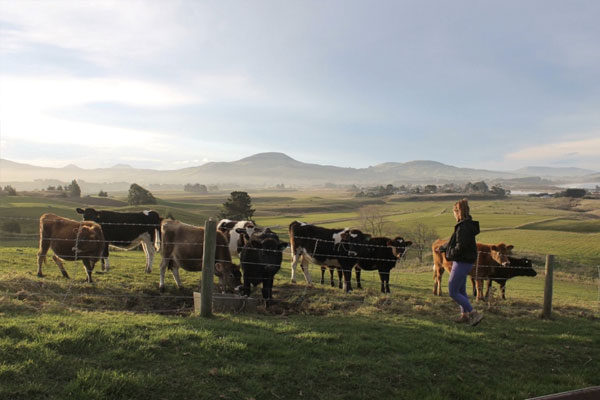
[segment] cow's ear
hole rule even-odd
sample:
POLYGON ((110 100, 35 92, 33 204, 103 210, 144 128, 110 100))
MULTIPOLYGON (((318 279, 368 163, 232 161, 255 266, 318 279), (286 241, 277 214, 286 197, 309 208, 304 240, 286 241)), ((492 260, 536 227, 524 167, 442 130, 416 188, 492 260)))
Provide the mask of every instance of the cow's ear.
POLYGON ((80 214, 84 214, 84 210, 81 208, 76 208, 76 212, 80 214))
POLYGON ((496 251, 498 251, 498 246, 494 245, 492 245, 491 248, 491 250, 496 251))
POLYGON ((214 264, 215 274, 218 276, 222 275, 223 269, 223 265, 220 263, 216 263, 214 264))
POLYGON ((236 232, 239 234, 243 234, 246 233, 246 229, 244 228, 236 228, 235 231, 236 232))
POLYGON ((508 251, 512 251, 512 250, 514 247, 514 245, 508 245, 506 246, 508 251))
POLYGON ((288 247, 288 243, 283 241, 279 243, 278 248, 278 249, 282 251, 286 248, 288 247))

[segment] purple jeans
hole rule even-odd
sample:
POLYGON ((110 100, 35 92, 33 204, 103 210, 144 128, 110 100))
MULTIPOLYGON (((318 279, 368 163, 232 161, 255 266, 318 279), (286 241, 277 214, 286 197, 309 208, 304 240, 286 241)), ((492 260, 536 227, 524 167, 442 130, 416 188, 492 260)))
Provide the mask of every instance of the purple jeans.
POLYGON ((463 313, 471 312, 473 309, 469 301, 466 291, 466 279, 468 274, 472 268, 474 264, 459 262, 453 262, 452 271, 451 271, 448 285, 449 295, 454 301, 460 305, 461 311, 463 313))

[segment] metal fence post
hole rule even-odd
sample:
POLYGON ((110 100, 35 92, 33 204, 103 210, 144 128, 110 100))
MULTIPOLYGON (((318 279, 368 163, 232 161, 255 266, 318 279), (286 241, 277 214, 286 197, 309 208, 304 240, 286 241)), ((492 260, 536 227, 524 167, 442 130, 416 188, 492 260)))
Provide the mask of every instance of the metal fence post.
POLYGON ((216 245, 216 221, 211 218, 205 224, 205 230, 203 250, 202 286, 201 289, 201 302, 200 313, 202 317, 212 317, 212 300, 214 268, 216 245))
POLYGON ((543 308, 542 318, 551 318, 552 307, 553 285, 553 272, 554 256, 549 254, 546 258, 545 273, 544 305, 543 308))

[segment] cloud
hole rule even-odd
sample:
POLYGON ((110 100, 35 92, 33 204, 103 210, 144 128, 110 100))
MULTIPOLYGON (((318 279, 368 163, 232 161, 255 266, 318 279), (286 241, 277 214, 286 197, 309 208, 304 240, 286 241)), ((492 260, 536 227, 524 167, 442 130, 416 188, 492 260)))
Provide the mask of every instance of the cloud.
POLYGON ((571 161, 591 165, 595 165, 595 168, 600 168, 598 160, 600 159, 600 135, 598 133, 591 138, 581 139, 551 143, 528 147, 508 154, 504 158, 509 161, 543 162, 556 164, 565 161, 571 161))
POLYGON ((42 44, 79 51, 87 59, 101 65, 112 66, 124 63, 128 60, 151 59, 182 40, 185 36, 185 32, 175 17, 178 5, 174 2, 128 1, 125 7, 122 1, 97 1, 70 2, 36 1, 2 2, 2 20, 11 23, 7 28, 2 29, 3 42, 2 51, 16 51, 42 44))

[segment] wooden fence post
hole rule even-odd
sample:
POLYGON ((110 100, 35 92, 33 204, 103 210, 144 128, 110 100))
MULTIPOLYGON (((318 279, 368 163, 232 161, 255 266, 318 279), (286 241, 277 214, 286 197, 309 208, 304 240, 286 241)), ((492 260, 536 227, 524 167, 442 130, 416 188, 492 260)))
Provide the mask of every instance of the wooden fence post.
POLYGON ((200 313, 202 317, 212 317, 212 303, 213 283, 216 243, 216 221, 211 218, 205 224, 205 230, 203 250, 202 284, 201 293, 201 298, 200 313))
POLYGON ((544 304, 543 309, 542 318, 551 318, 552 307, 553 285, 553 273, 554 255, 547 255, 546 259, 545 272, 545 279, 544 300, 544 304))

